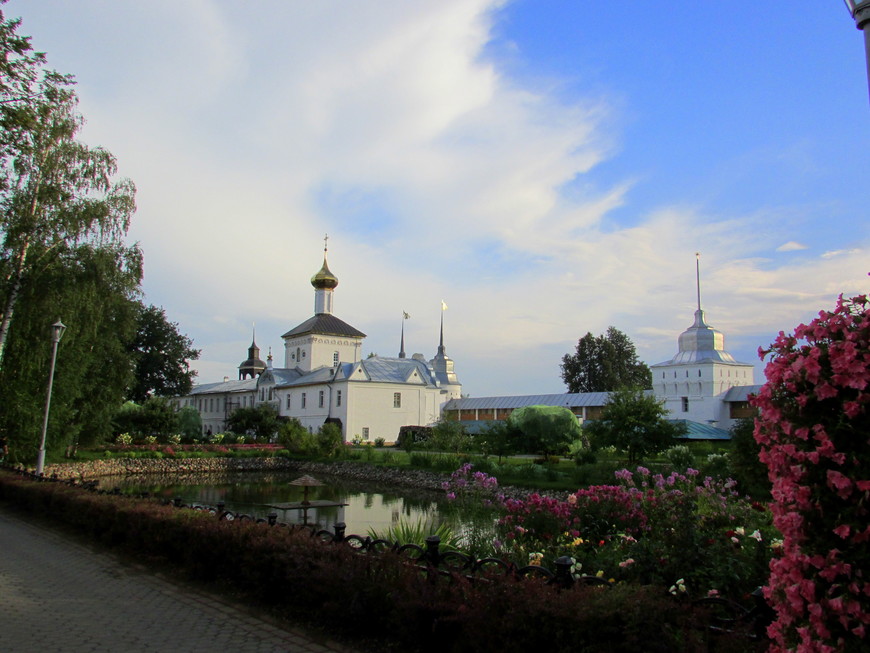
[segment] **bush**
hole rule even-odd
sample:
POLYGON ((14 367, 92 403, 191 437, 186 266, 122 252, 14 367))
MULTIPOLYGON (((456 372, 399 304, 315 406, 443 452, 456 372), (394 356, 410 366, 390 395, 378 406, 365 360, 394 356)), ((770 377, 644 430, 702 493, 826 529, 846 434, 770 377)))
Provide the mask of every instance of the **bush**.
POLYGON ((339 426, 333 423, 325 423, 319 428, 316 438, 317 446, 317 450, 320 455, 330 458, 335 457, 342 451, 343 441, 341 430, 339 426))
POLYGON ((668 449, 664 452, 664 456, 676 470, 683 471, 691 467, 695 464, 695 458, 688 446, 682 445, 678 445, 668 449))
POLYGON ((783 555, 771 564, 771 577, 765 594, 774 602, 778 618, 768 631, 774 639, 773 651, 866 651, 870 642, 870 580, 865 575, 870 566, 870 439, 870 311, 866 294, 845 301, 841 295, 833 311, 823 311, 808 325, 799 325, 792 336, 781 332, 769 351, 760 351, 761 356, 772 355, 765 369, 766 382, 751 403, 761 411, 754 433, 772 482, 774 524, 783 532, 783 555))
POLYGON ((569 448, 569 457, 573 459, 576 465, 578 466, 596 463, 597 459, 595 452, 580 439, 573 441, 569 448))
POLYGON ((380 448, 384 447, 385 445, 385 438, 381 437, 376 437, 374 440, 374 446, 380 448))
POLYGON ((127 553, 172 564, 178 574, 199 582, 229 586, 240 600, 269 605, 272 613, 297 618, 301 612, 329 630, 362 641, 389 639, 389 644, 371 646, 376 650, 437 651, 488 653, 517 650, 584 651, 589 653, 668 652, 672 651, 699 652, 707 650, 704 630, 697 627, 699 612, 660 588, 623 585, 607 589, 579 585, 561 591, 540 581, 503 579, 485 583, 469 582, 463 573, 440 576, 423 573, 399 554, 361 555, 347 546, 325 544, 306 529, 274 527, 250 522, 220 521, 207 513, 161 505, 153 501, 90 493, 58 483, 37 483, 0 471, 0 498, 35 514, 50 514, 74 530, 127 553))
POLYGON ((419 446, 425 445, 432 436, 432 427, 424 426, 402 426, 399 430, 396 446, 408 452, 419 446))
POLYGON ((315 436, 306 429, 297 418, 290 418, 281 425, 278 434, 278 440, 281 445, 289 451, 295 454, 310 454, 316 451, 317 443, 315 436))

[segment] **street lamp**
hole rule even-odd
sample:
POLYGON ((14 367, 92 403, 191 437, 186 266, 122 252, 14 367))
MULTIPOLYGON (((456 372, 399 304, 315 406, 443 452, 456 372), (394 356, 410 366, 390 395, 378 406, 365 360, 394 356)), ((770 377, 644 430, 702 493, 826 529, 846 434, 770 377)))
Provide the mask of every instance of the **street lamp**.
POLYGON ((847 7, 856 23, 856 27, 864 32, 866 59, 867 59, 868 81, 868 85, 870 85, 870 0, 845 0, 847 7))
POLYGON ((55 366, 58 344, 66 328, 60 319, 51 326, 52 342, 52 349, 49 378, 48 382, 43 424, 40 444, 38 452, 36 472, 37 475, 42 475, 44 467, 45 457, 45 445, 48 422, 52 391, 55 366))

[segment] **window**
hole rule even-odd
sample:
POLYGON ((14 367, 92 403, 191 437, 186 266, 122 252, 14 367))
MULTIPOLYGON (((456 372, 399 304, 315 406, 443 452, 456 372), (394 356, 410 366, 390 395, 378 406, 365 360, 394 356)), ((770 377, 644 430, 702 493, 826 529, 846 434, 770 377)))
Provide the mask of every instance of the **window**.
POLYGON ((342 392, 341 390, 337 390, 336 399, 336 405, 337 407, 341 406, 342 400, 342 392))
POLYGON ((323 406, 324 408, 324 391, 322 390, 320 391, 319 392, 318 403, 318 407, 322 408, 323 406))
POLYGON ((362 430, 362 436, 363 440, 368 441, 369 437, 369 427, 363 427, 362 430))
POLYGON ((297 347, 296 351, 296 355, 295 357, 298 362, 301 358, 300 348, 297 347))
POLYGON ((263 401, 265 397, 265 389, 263 388, 261 388, 259 392, 259 397, 260 401, 263 401))
POLYGON ((681 404, 682 412, 688 412, 689 410, 689 401, 688 397, 683 396, 685 397, 681 397, 681 404))
POLYGON ((288 394, 286 397, 286 408, 289 409, 291 408, 291 396, 288 394))
POLYGON ((337 367, 339 363, 339 352, 335 351, 333 355, 333 367, 337 367))
POLYGON ((396 392, 393 396, 393 404, 394 408, 400 408, 401 406, 401 394, 400 392, 396 392))
POLYGON ((306 393, 302 393, 301 396, 301 408, 306 408, 307 401, 307 397, 306 393))

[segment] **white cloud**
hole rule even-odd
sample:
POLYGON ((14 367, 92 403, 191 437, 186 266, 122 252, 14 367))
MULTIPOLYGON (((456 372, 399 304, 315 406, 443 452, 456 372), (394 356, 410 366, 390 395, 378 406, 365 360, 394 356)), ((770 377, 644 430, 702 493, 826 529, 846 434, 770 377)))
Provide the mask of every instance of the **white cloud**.
POLYGON ((737 358, 750 359, 755 347, 832 303, 838 293, 866 290, 865 245, 783 264, 765 254, 806 248, 792 237, 782 207, 735 215, 677 203, 635 215, 627 228, 608 219, 615 209, 628 210, 635 178, 625 177, 602 189, 578 182, 613 152, 606 99, 565 101, 543 90, 522 88, 484 54, 501 1, 461 0, 236 4, 202 0, 190 3, 46 3, 54 21, 91 21, 92 31, 63 33, 69 48, 46 46, 56 67, 78 72, 88 142, 103 143, 118 156, 122 172, 137 181, 139 209, 131 235, 145 247, 147 299, 162 305, 204 351, 198 366, 203 382, 230 376, 245 356, 252 320, 264 355, 270 345, 280 365, 280 333, 310 316, 314 302, 308 280, 320 265, 323 232, 330 232, 330 266, 339 279, 335 313, 370 335, 364 350, 396 354, 402 309, 415 316, 405 324, 407 351, 435 354, 442 297, 451 306, 445 317, 446 343, 466 391, 474 395, 562 391, 557 363, 588 330, 598 334, 612 324, 632 336, 648 363, 672 357, 678 334, 691 324, 695 303, 694 252, 702 251, 702 301, 711 323, 743 347, 737 358))
POLYGON ((783 252, 796 251, 803 250, 808 248, 807 246, 801 243, 794 241, 790 241, 783 244, 776 248, 776 252, 783 252))

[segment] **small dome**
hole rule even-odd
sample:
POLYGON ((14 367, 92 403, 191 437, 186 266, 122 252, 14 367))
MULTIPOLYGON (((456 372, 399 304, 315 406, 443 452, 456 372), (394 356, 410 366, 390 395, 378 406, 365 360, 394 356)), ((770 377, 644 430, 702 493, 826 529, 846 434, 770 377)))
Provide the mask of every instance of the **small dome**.
POLYGON ((321 268, 311 279, 312 286, 316 289, 334 289, 338 284, 338 279, 332 274, 327 265, 326 257, 324 255, 324 261, 321 268))

